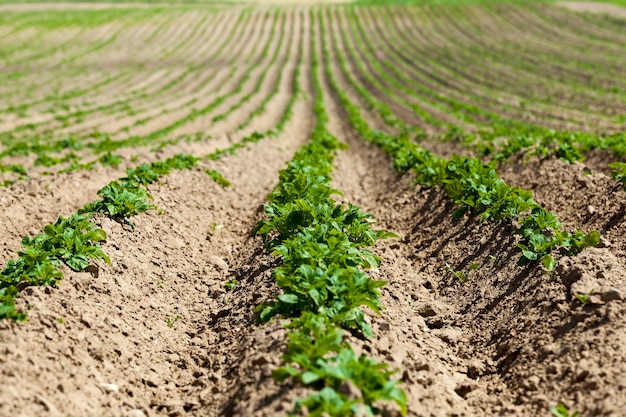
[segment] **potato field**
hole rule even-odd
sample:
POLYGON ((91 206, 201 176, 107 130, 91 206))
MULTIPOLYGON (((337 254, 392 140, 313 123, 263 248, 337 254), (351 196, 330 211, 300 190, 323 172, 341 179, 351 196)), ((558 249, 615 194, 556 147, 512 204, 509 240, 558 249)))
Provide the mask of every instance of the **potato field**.
POLYGON ((215 1, 15 3, 0 0, 0 416, 214 417, 221 416, 558 416, 626 416, 626 7, 618 3, 485 0, 320 2, 219 2, 215 1))

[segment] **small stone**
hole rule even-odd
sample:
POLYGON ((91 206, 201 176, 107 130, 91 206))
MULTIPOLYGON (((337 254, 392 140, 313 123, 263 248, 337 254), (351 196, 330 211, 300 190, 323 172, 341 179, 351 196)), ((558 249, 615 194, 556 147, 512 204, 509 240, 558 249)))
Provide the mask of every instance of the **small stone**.
POLYGON ((142 410, 138 409, 135 409, 128 412, 125 417, 146 417, 146 415, 142 410))
POLYGON ((116 384, 101 383, 100 386, 101 386, 106 390, 110 392, 118 392, 119 390, 119 386, 116 384))
POLYGON ((438 309, 437 309, 435 304, 431 302, 425 302, 417 306, 416 311, 420 316, 425 317, 432 317, 437 315, 438 313, 438 309))
POLYGON ((227 263, 220 257, 216 256, 212 256, 208 258, 209 265, 210 264, 224 273, 226 273, 229 271, 229 267, 227 263))
POLYGON ((596 211, 595 207, 591 205, 587 205, 586 209, 588 214, 591 215, 593 215, 596 211))

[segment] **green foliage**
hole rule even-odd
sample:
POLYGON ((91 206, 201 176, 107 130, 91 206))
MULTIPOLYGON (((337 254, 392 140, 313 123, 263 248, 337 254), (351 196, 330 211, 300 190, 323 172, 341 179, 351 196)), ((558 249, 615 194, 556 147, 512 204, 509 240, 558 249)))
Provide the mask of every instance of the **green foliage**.
POLYGON ((225 188, 230 186, 232 184, 218 172, 214 170, 208 169, 204 171, 211 179, 221 186, 225 188))
POLYGON ((97 212, 106 214, 112 218, 119 219, 126 219, 153 208, 153 205, 148 202, 150 197, 146 189, 134 183, 121 180, 110 182, 107 186, 97 192, 103 199, 89 203, 78 212, 81 213, 95 213, 97 212))
MULTIPOLYGON (((24 287, 31 285, 54 285, 63 275, 57 266, 65 264, 75 271, 85 270, 94 258, 110 263, 109 259, 97 243, 106 239, 106 234, 90 220, 89 215, 96 212, 103 213, 113 218, 123 220, 152 208, 151 198, 144 186, 157 181, 160 177, 174 170, 190 169, 196 166, 199 158, 182 153, 164 161, 158 161, 151 164, 143 164, 136 168, 127 170, 127 177, 113 181, 98 191, 101 199, 90 203, 80 210, 78 215, 73 215, 68 218, 59 217, 56 223, 46 226, 41 234, 31 237, 24 237, 22 241, 24 248, 19 254, 19 258, 8 262, 5 268, 0 274, 0 319, 26 320, 26 315, 16 311, 14 299, 24 287)), ((117 157, 110 155, 106 159, 113 162, 117 157)))
POLYGON ((343 331, 331 323, 327 316, 306 312, 301 317, 292 320, 287 327, 296 330, 289 334, 288 352, 282 358, 289 365, 278 368, 274 373, 275 380, 282 381, 290 377, 297 379, 303 384, 319 389, 319 391, 302 400, 297 400, 296 409, 306 406, 310 416, 350 416, 359 415, 364 410, 367 415, 381 414, 381 410, 373 405, 380 401, 393 401, 399 405, 403 414, 406 413, 407 400, 405 394, 398 386, 399 381, 389 379, 396 372, 388 370, 387 364, 380 364, 364 355, 357 356, 348 343, 343 340, 343 331), (359 389, 360 398, 349 398, 347 394, 342 392, 342 386, 347 383, 359 389))
POLYGON ((19 254, 28 257, 32 253, 36 254, 45 253, 52 258, 63 262, 76 271, 82 271, 88 267, 90 259, 99 259, 109 263, 111 262, 96 243, 106 239, 106 234, 102 229, 98 229, 92 221, 86 216, 74 215, 68 218, 59 217, 55 224, 45 226, 43 233, 32 237, 24 237, 21 244, 27 249, 19 254))
POLYGON ((329 185, 335 154, 344 147, 326 128, 328 117, 324 105, 322 88, 318 75, 318 61, 315 53, 312 60, 313 85, 316 95, 314 110, 317 120, 309 142, 300 149, 286 168, 279 173, 279 184, 269 196, 265 209, 266 218, 258 223, 253 233, 262 237, 267 247, 282 258, 282 265, 271 274, 283 291, 273 300, 259 305, 256 310, 261 320, 268 320, 277 314, 291 318, 288 350, 283 358, 287 365, 276 370, 274 376, 279 382, 292 377, 303 383, 319 390, 296 403, 296 411, 306 406, 309 415, 354 416, 365 410, 368 415, 380 414, 374 403, 381 400, 396 402, 406 414, 406 396, 397 386, 399 382, 389 379, 393 372, 363 355, 358 357, 344 339, 341 327, 371 338, 372 330, 365 319, 362 307, 366 306, 376 312, 381 309, 379 289, 385 282, 372 280, 363 270, 378 265, 378 260, 366 247, 373 245, 379 239, 395 235, 382 231, 371 230, 371 216, 362 212, 357 206, 337 204, 331 197, 340 193, 329 185), (359 395, 350 398, 340 390, 345 382, 360 387, 359 395))
POLYGON ((454 270, 450 264, 446 263, 444 269, 454 275, 461 283, 466 282, 469 278, 469 273, 472 271, 479 269, 481 265, 478 263, 472 263, 467 269, 467 271, 460 270, 458 271, 454 270))
MULTIPOLYGON (((471 158, 454 155, 449 159, 440 158, 425 150, 410 139, 410 132, 405 130, 398 134, 390 134, 372 129, 362 115, 361 110, 338 84, 327 58, 325 73, 345 110, 350 124, 364 140, 373 143, 393 158, 394 167, 401 175, 411 169, 415 175, 415 182, 427 187, 438 186, 459 206, 453 215, 458 218, 466 214, 479 217, 481 221, 501 222, 505 221, 521 223, 513 233, 523 238, 518 246, 523 252, 518 264, 523 265, 540 259, 556 249, 567 256, 581 252, 585 247, 598 245, 600 237, 598 232, 585 233, 577 231, 571 233, 564 230, 553 214, 548 212, 533 200, 531 192, 507 184, 496 174, 496 162, 485 164, 478 158, 471 158)), ((576 135, 538 129, 531 132, 539 131, 550 136, 550 140, 558 139, 560 156, 579 161, 582 151, 598 144, 574 147, 571 143, 579 143, 584 134, 576 135)), ((382 105, 373 106, 377 101, 367 89, 360 88, 351 75, 344 70, 345 76, 363 99, 367 100, 383 119, 391 117, 385 112, 381 114, 382 105)), ((511 143, 513 148, 504 151, 496 160, 502 160, 530 142, 519 138, 511 143)), ((449 134, 458 135, 463 133, 453 127, 449 134)), ((497 129, 503 129, 504 124, 496 124, 497 129)), ((325 43, 323 47, 324 55, 328 54, 325 43)))
POLYGON ((624 187, 626 191, 626 163, 618 162, 613 163, 609 164, 613 178, 621 182, 624 184, 624 187))
POLYGON ((53 285, 64 276, 58 268, 63 263, 76 271, 86 270, 92 259, 98 259, 110 263, 109 259, 97 243, 106 239, 106 234, 85 216, 74 215, 68 218, 59 217, 56 223, 46 226, 43 233, 32 237, 25 236, 22 241, 23 250, 19 252, 19 258, 8 262, 5 268, 0 274, 0 319, 9 318, 22 321, 26 318, 25 314, 16 312, 15 308, 14 299, 23 288, 33 285, 53 285))
POLYGON ((575 299, 579 301, 582 305, 585 305, 588 301, 590 296, 593 294, 594 290, 592 290, 588 292, 583 294, 576 294, 574 295, 575 299))
POLYGON ((234 290, 237 286, 238 282, 236 279, 232 279, 232 280, 224 282, 224 286, 228 289, 230 290, 234 290))
POLYGON ((556 407, 551 408, 550 411, 555 417, 577 417, 581 416, 579 411, 570 412, 568 408, 561 402, 559 402, 556 407))
POLYGON ((175 323, 183 318, 181 316, 177 316, 173 318, 166 316, 166 322, 169 328, 175 328, 175 323))
POLYGON ((199 159, 191 155, 179 154, 164 161, 157 161, 151 164, 143 164, 136 168, 127 170, 127 177, 113 181, 98 191, 102 199, 87 204, 79 213, 104 213, 112 218, 124 220, 155 207, 150 202, 152 198, 143 186, 156 182, 161 176, 169 173, 173 170, 191 169, 196 166, 199 159))
POLYGON ((117 167, 122 163, 122 158, 109 152, 108 151, 105 155, 101 156, 98 160, 102 166, 106 166, 117 167))

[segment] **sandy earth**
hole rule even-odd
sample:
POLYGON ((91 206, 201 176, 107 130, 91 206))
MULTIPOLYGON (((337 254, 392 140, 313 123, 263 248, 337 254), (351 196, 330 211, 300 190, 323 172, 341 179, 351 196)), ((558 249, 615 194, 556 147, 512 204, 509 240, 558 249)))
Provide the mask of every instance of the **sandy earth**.
MULTIPOLYGON (((253 308, 279 292, 269 274, 279 263, 250 232, 263 215, 262 204, 278 180, 278 172, 308 138, 313 125, 312 48, 310 16, 305 7, 291 9, 286 20, 298 34, 290 45, 284 41, 276 62, 283 74, 278 93, 244 132, 269 129, 277 123, 292 93, 295 70, 301 64, 301 94, 283 134, 191 171, 174 172, 149 188, 158 209, 133 217, 134 229, 98 215, 95 222, 108 233, 103 249, 111 258, 111 265, 98 263, 86 273, 76 273, 64 268, 65 278, 54 288, 28 287, 17 301, 30 314, 27 323, 0 322, 0 416, 113 416, 117 417, 234 416, 286 416, 296 398, 307 394, 303 387, 275 383, 271 376, 288 341, 280 322, 255 323, 253 308), (222 189, 202 171, 206 168, 217 169, 233 186, 222 189), (237 280, 233 290, 223 284, 237 280)), ((566 227, 603 232, 600 246, 562 260, 556 275, 550 277, 538 266, 520 267, 511 225, 483 223, 468 216, 453 220, 454 206, 439 189, 414 186, 409 175, 398 178, 384 153, 362 142, 348 124, 347 116, 325 76, 320 70, 331 132, 350 146, 336 157, 332 185, 343 193, 338 202, 355 204, 372 213, 379 227, 400 236, 380 243, 373 251, 382 259, 380 267, 369 272, 373 278, 389 282, 383 291, 381 315, 368 314, 376 337, 371 340, 349 339, 353 347, 393 366, 408 396, 410 416, 549 416, 549 409, 561 401, 584 416, 621 416, 626 408, 626 281, 626 193, 607 174, 607 164, 616 158, 600 151, 590 155, 586 163, 567 164, 557 159, 516 159, 500 168, 499 174, 509 183, 532 190, 538 203, 555 212, 566 227), (462 283, 445 268, 466 271, 474 262, 480 266, 462 283), (584 306, 574 296, 592 292, 584 306)), ((245 133, 233 131, 270 91, 279 73, 270 70, 259 94, 224 121, 213 124, 210 119, 249 93, 278 44, 275 38, 266 57, 236 55, 252 49, 241 37, 225 55, 202 63, 207 72, 191 72, 171 94, 182 101, 188 94, 204 95, 193 88, 216 72, 215 90, 196 106, 237 87, 236 78, 252 64, 251 78, 214 111, 196 121, 191 130, 210 130, 214 137, 191 143, 180 142, 154 153, 148 146, 120 149, 121 167, 48 176, 39 174, 0 191, 0 264, 16 257, 22 236, 35 234, 59 215, 67 216, 97 197, 96 190, 124 173, 124 168, 181 152, 203 155, 236 141, 245 133), (241 66, 232 80, 220 84, 231 60, 241 66)), ((231 14, 218 29, 224 33, 177 28, 207 49, 176 51, 173 44, 147 55, 154 67, 177 68, 175 57, 187 56, 194 65, 217 48, 202 42, 225 38, 236 21, 231 14)), ((108 104, 132 84, 142 90, 141 77, 134 76, 102 96, 87 94, 86 98, 108 104)), ((100 119, 118 129, 147 115, 103 113, 100 119)), ((423 146, 440 155, 469 152, 452 143, 428 142, 423 146)), ((333 58, 348 41, 326 35, 333 58)), ((388 129, 381 119, 363 106, 368 123, 378 129, 388 129)), ((332 61, 338 82, 355 101, 358 97, 332 61)), ((174 121, 177 115, 151 113, 158 128, 174 121)), ((135 32, 135 46, 148 42, 154 32, 144 28, 135 32)), ((258 39, 268 40, 268 26, 253 18, 258 39)), ((418 125, 421 121, 396 102, 394 109, 418 125)), ((151 95, 130 100, 132 106, 150 106, 151 95)), ((467 84, 444 86, 452 97, 467 84)), ((408 63, 415 57, 408 53, 392 59, 408 63)), ((154 82, 163 83, 162 72, 151 72, 154 82)), ((348 66, 359 80, 363 80, 353 61, 348 66)), ((384 415, 397 417, 399 411, 391 406, 384 415)), ((395 41, 382 32, 381 43, 395 41)), ((55 57, 42 57, 44 63, 53 64, 55 57)), ((391 59, 381 48, 377 57, 391 59)), ((121 53, 116 47, 102 55, 121 53)), ((450 43, 442 34, 440 47, 450 43)), ((384 100, 381 89, 371 89, 384 100)))
POLYGON ((626 8, 617 5, 599 2, 586 2, 583 1, 579 2, 558 2, 557 4, 572 10, 580 12, 587 12, 608 14, 613 16, 622 17, 626 17, 626 8))

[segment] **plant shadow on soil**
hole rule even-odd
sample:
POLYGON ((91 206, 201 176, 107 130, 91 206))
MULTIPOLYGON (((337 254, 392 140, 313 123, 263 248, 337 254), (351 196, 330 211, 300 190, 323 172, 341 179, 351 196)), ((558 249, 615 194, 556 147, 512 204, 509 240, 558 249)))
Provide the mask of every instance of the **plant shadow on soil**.
MULTIPOLYGON (((409 186, 407 178, 399 180, 395 200, 388 206, 385 224, 394 224, 394 231, 408 231, 402 238, 403 251, 418 272, 428 278, 421 285, 429 290, 434 299, 447 305, 449 312, 437 320, 428 317, 425 324, 432 330, 451 327, 462 333, 459 343, 449 345, 465 363, 467 375, 477 384, 458 388, 457 393, 486 415, 544 415, 560 400, 588 415, 618 415, 624 404, 624 388, 621 382, 626 370, 620 359, 626 350, 623 342, 615 340, 616 329, 624 328, 624 307, 621 296, 623 289, 616 277, 623 271, 622 263, 605 248, 593 248, 573 257, 565 258, 558 274, 551 276, 539 265, 517 266, 521 252, 517 247, 512 225, 504 223, 495 225, 465 214, 457 220, 452 219, 456 208, 440 189, 409 186), (604 286, 611 282, 618 287, 615 297, 602 294, 583 306, 574 298, 577 278, 567 278, 571 275, 594 278, 595 285, 604 286), (487 399, 469 394, 483 383, 492 396, 487 399), (447 264, 455 271, 464 271, 466 279, 463 283, 443 266, 447 264), (480 266, 474 270, 469 267, 476 263, 480 266)), ((607 228, 620 223, 624 215, 623 210, 603 220, 607 228)))

